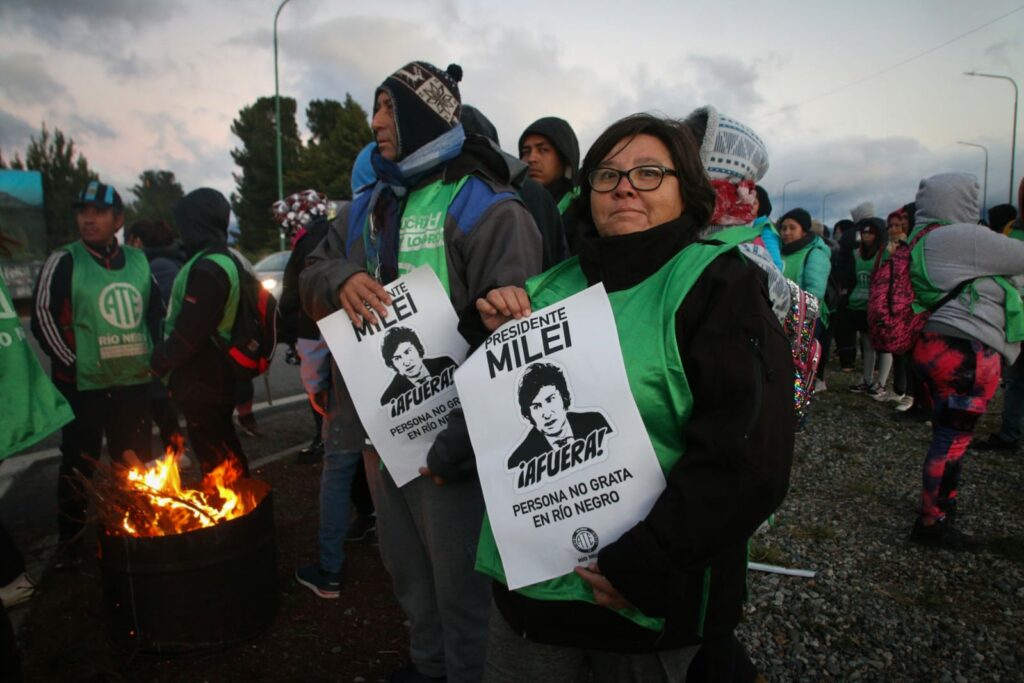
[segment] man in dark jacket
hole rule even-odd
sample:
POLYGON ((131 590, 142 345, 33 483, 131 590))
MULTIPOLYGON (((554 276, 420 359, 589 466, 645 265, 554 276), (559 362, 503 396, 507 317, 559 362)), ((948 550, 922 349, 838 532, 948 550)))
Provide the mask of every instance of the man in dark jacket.
POLYGON ((106 435, 109 454, 120 461, 129 450, 143 460, 149 459, 151 426, 148 394, 150 379, 147 370, 149 356, 164 310, 157 285, 141 250, 120 246, 114 236, 124 223, 124 205, 115 188, 92 180, 74 203, 80 239, 52 253, 42 267, 34 295, 31 328, 45 353, 51 358, 52 380, 71 405, 77 419, 65 426, 62 433, 60 476, 58 484, 58 529, 61 542, 69 541, 82 530, 87 501, 74 479, 75 471, 90 478, 101 453, 102 438, 106 435))
POLYGON ((209 188, 200 188, 189 193, 174 208, 174 217, 189 259, 176 278, 172 289, 164 340, 154 350, 151 362, 152 372, 158 376, 170 375, 170 393, 185 415, 189 440, 205 475, 228 457, 236 459, 244 473, 248 475, 248 462, 232 422, 235 383, 227 357, 215 342, 215 336, 229 336, 239 298, 240 279, 244 274, 227 249, 227 233, 230 211, 229 201, 219 192, 209 188))
MULTIPOLYGON (((459 121, 461 68, 453 64, 444 71, 424 62, 413 62, 396 71, 377 88, 372 126, 378 148, 371 156, 379 181, 342 210, 300 277, 303 306, 315 320, 343 308, 354 324, 375 323, 391 300, 383 286, 421 264, 430 267, 443 281, 460 322, 460 330, 470 344, 481 343, 487 334, 475 310, 475 299, 496 286, 521 283, 541 270, 541 239, 536 226, 509 183, 508 165, 499 152, 482 136, 466 135, 459 121), (408 239, 409 231, 418 230, 415 240, 408 239)), ((473 570, 473 554, 485 506, 476 476, 438 486, 426 475, 399 488, 373 452, 366 457, 366 469, 377 512, 381 553, 399 601, 410 620, 411 665, 394 680, 476 681, 481 680, 490 596, 488 580, 473 570)), ((334 365, 332 418, 352 450, 364 447, 365 434, 346 387, 334 365)))
POLYGON ((579 194, 579 187, 576 181, 580 158, 579 145, 576 135, 567 121, 556 117, 542 117, 526 128, 520 137, 518 145, 520 160, 528 164, 530 177, 544 185, 556 203, 559 212, 563 217, 563 228, 570 253, 576 254, 575 214, 570 208, 573 201, 579 194))
MULTIPOLYGON (((542 239, 542 269, 546 270, 559 263, 569 256, 561 215, 555 200, 546 190, 544 186, 529 175, 529 166, 501 150, 508 163, 512 185, 516 188, 522 201, 538 226, 542 239)), ((479 110, 469 105, 463 105, 461 120, 467 135, 475 134, 481 135, 489 140, 500 150, 500 144, 497 131, 492 122, 479 110)))

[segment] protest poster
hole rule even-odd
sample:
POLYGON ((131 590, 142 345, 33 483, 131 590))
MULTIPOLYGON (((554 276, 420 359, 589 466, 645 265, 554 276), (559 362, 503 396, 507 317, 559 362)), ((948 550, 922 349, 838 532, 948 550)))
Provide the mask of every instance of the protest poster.
POLYGON ((416 477, 437 434, 446 425, 449 412, 460 405, 453 374, 468 352, 468 345, 459 333, 457 316, 441 283, 430 267, 420 267, 385 286, 392 299, 387 315, 375 325, 354 326, 343 309, 317 322, 337 363, 366 432, 397 485, 402 486, 416 477))
POLYGON ((460 368, 455 378, 468 424, 489 519, 511 590, 565 574, 594 560, 601 548, 617 538, 647 514, 666 483, 629 386, 610 303, 603 286, 599 284, 520 320, 508 322, 494 332, 460 368))

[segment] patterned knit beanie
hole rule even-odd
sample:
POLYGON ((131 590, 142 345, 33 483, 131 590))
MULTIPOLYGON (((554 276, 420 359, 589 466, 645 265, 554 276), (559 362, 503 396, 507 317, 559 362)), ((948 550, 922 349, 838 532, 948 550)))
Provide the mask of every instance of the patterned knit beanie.
POLYGON ((716 206, 710 222, 714 225, 743 225, 751 223, 755 218, 756 183, 765 175, 769 167, 767 150, 763 141, 752 129, 720 113, 715 107, 708 105, 695 110, 688 115, 684 123, 690 127, 700 145, 700 159, 716 192, 716 206))
POLYGON ((398 160, 403 159, 458 124, 461 110, 461 96, 457 85, 462 78, 462 68, 456 64, 450 64, 445 72, 426 62, 416 61, 406 65, 389 76, 375 92, 375 99, 380 92, 386 92, 392 100, 397 132, 398 160))

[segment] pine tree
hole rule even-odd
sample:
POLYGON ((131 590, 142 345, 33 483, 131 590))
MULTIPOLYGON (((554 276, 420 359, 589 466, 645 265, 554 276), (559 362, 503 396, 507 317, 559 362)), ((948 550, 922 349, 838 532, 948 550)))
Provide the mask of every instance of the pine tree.
POLYGON ((298 168, 286 178, 288 185, 296 190, 315 189, 324 193, 331 199, 351 199, 351 171, 356 157, 363 147, 373 139, 366 111, 347 93, 344 104, 331 100, 312 100, 306 110, 307 124, 312 137, 300 153, 298 168))
MULTIPOLYGON (((273 97, 261 97, 252 105, 244 107, 232 124, 231 132, 241 140, 242 146, 231 151, 232 158, 241 171, 234 174, 236 189, 231 198, 232 207, 237 218, 241 234, 240 245, 246 253, 255 254, 278 249, 278 229, 272 218, 271 206, 278 199, 276 173, 275 123, 275 101, 273 97)), ((281 116, 282 166, 286 177, 296 168, 301 146, 295 118, 296 104, 293 98, 280 97, 281 116)), ((289 191, 286 185, 285 194, 289 191)))
POLYGON ((76 153, 75 142, 56 127, 51 135, 44 122, 39 138, 32 136, 23 162, 17 155, 10 165, 12 169, 40 171, 42 179, 44 203, 47 231, 47 246, 50 251, 74 240, 78 236, 72 205, 77 196, 91 180, 99 178, 90 168, 84 154, 76 153))
POLYGON ((126 226, 139 219, 156 220, 163 220, 174 226, 172 209, 174 205, 183 198, 184 194, 182 186, 176 179, 174 172, 165 170, 147 170, 140 173, 138 183, 130 189, 136 200, 127 209, 126 226))

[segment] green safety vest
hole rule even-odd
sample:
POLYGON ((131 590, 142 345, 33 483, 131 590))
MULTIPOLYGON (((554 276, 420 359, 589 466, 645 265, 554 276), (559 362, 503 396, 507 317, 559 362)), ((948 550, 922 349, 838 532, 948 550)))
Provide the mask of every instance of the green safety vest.
MULTIPOLYGON (((855 264, 855 285, 849 296, 847 307, 849 310, 866 311, 869 297, 871 276, 874 270, 877 253, 869 258, 863 258, 857 250, 854 254, 855 264)), ((887 254, 883 254, 880 263, 888 259, 887 254)), ((880 249, 885 249, 885 245, 880 245, 880 249)))
POLYGON ((0 413, 0 460, 32 445, 74 419, 70 406, 43 371, 35 354, 27 342, 24 330, 20 323, 9 292, 2 277, 0 277, 0 385, 5 397, 5 404, 0 413))
MULTIPOLYGON (((715 234, 712 239, 723 244, 694 243, 682 251, 655 273, 634 287, 609 294, 630 388, 662 469, 666 476, 685 450, 683 430, 692 412, 693 398, 688 385, 676 339, 675 315, 684 298, 705 268, 718 256, 746 240, 746 231, 730 229, 715 234)), ((574 257, 527 281, 526 287, 535 312, 583 290, 587 285, 578 257, 574 257)), ((592 589, 573 572, 562 576, 518 589, 518 593, 536 600, 576 600, 594 603, 592 589)), ((477 554, 476 569, 503 583, 507 583, 489 520, 485 514, 477 554)), ((661 630, 665 622, 632 609, 620 610, 621 615, 648 629, 661 630)), ((710 566, 705 568, 705 595, 697 631, 701 632, 708 600, 710 566)))
MULTIPOLYGON (((924 253, 924 248, 928 235, 916 242, 911 255, 910 275, 915 297, 913 304, 913 310, 918 313, 925 311, 942 299, 945 293, 933 284, 927 272, 924 253)), ((1007 342, 1014 343, 1024 340, 1024 304, 1018 291, 1005 276, 990 276, 992 280, 1004 290, 1005 336, 1007 342)), ((973 304, 979 297, 973 280, 965 286, 958 298, 966 292, 969 298, 968 310, 973 311, 973 304)), ((911 237, 925 226, 915 226, 911 237)))
POLYGON ((169 300, 164 332, 165 340, 171 336, 184 299, 188 276, 192 267, 199 258, 208 258, 222 268, 228 276, 230 285, 229 294, 222 317, 217 326, 216 332, 221 341, 226 344, 230 342, 231 331, 236 317, 239 300, 239 276, 237 266, 232 258, 226 254, 214 253, 208 253, 201 251, 195 255, 184 265, 175 278, 169 300))
POLYGON ((121 270, 109 270, 97 264, 81 241, 73 243, 66 248, 73 258, 72 289, 72 317, 76 350, 77 386, 79 391, 141 384, 149 381, 149 362, 153 343, 145 319, 151 291, 151 274, 147 259, 141 250, 124 246, 125 264, 121 270))
MULTIPOLYGON (((398 273, 400 277, 423 265, 429 266, 439 278, 446 292, 450 297, 450 291, 444 235, 444 230, 448 208, 470 177, 466 176, 453 183, 445 184, 441 179, 410 193, 403 209, 399 232, 398 273)), ((369 255, 369 229, 364 229, 364 241, 369 255)), ((367 265, 372 274, 372 263, 367 265)), ((372 219, 368 215, 367 222, 372 219)))
MULTIPOLYGON (((782 256, 784 267, 783 273, 786 278, 793 281, 803 289, 802 275, 811 251, 817 246, 817 239, 797 252, 782 256)), ((823 297, 819 301, 819 317, 824 325, 828 324, 830 312, 823 297)))
POLYGON ((581 191, 579 186, 575 186, 561 198, 557 204, 557 207, 560 214, 564 214, 568 207, 575 199, 579 197, 581 191))

